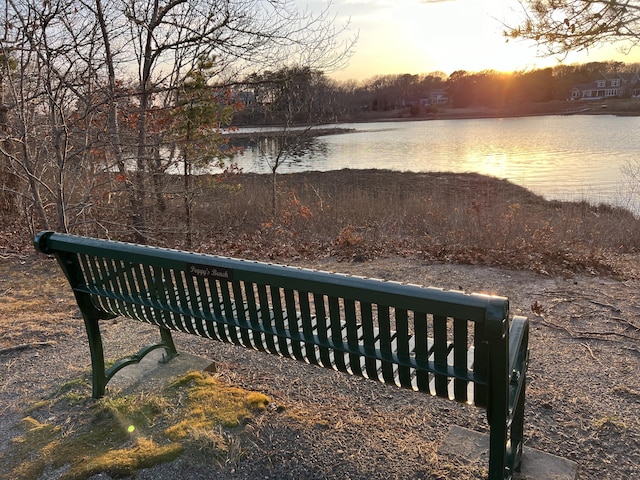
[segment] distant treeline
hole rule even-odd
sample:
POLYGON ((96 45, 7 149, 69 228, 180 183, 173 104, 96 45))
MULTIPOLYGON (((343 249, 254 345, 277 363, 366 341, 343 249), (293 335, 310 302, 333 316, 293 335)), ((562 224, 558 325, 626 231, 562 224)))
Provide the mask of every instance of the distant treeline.
POLYGON ((610 61, 556 66, 548 68, 510 73, 506 73, 489 70, 478 72, 456 71, 448 76, 444 73, 381 75, 366 80, 341 82, 333 81, 325 73, 305 68, 287 68, 274 72, 269 71, 249 76, 242 85, 244 89, 244 108, 235 115, 234 123, 239 124, 305 123, 338 120, 376 112, 380 114, 405 107, 413 115, 422 115, 435 112, 444 105, 455 108, 474 107, 496 108, 526 103, 535 103, 569 99, 573 86, 591 82, 603 77, 640 71, 640 63, 628 64, 610 61))

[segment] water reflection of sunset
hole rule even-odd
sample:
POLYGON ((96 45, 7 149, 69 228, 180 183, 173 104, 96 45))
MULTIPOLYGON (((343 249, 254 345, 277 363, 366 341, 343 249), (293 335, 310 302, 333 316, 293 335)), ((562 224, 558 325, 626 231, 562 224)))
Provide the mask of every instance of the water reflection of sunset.
MULTIPOLYGON (((363 124, 344 124, 340 127, 356 129, 358 133, 318 137, 317 142, 324 144, 321 154, 310 154, 283 165, 281 173, 306 170, 338 170, 344 168, 364 169, 373 168, 420 172, 425 171, 476 172, 509 180, 548 198, 564 200, 586 200, 627 206, 629 190, 625 185, 621 167, 625 162, 638 162, 637 153, 640 149, 640 138, 635 134, 640 126, 640 117, 590 116, 542 116, 520 118, 367 123, 363 124)), ((247 171, 268 171, 249 148, 238 162, 247 171)))
POLYGON ((498 178, 507 178, 511 172, 509 166, 509 155, 505 152, 499 152, 489 153, 485 151, 470 151, 462 165, 463 171, 465 168, 465 163, 468 171, 472 171, 486 175, 492 176, 498 178))

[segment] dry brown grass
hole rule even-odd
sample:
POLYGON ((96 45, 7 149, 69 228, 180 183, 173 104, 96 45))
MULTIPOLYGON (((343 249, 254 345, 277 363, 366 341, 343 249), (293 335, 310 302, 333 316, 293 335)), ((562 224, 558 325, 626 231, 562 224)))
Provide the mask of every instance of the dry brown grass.
MULTIPOLYGON (((330 257, 346 260, 363 260, 395 255, 421 254, 425 260, 496 266, 553 274, 594 273, 620 276, 614 265, 616 255, 640 251, 640 220, 625 210, 604 205, 592 206, 585 202, 567 202, 549 201, 507 181, 474 174, 430 173, 405 173, 380 170, 346 170, 278 175, 277 213, 273 215, 271 177, 267 175, 237 174, 197 177, 195 181, 192 244, 186 242, 186 225, 180 180, 171 176, 164 178, 162 200, 167 209, 160 208, 155 195, 149 195, 144 209, 147 220, 146 243, 254 259, 282 261, 330 257)), ((82 225, 74 229, 73 233, 128 241, 134 239, 128 218, 126 196, 114 180, 113 193, 96 201, 92 209, 86 209, 82 225)), ((0 246, 14 245, 16 236, 26 240, 30 234, 18 233, 19 227, 8 228, 13 234, 0 235, 0 246)))
POLYGON ((53 344, 74 332, 82 334, 82 322, 69 322, 68 319, 78 315, 76 306, 66 280, 62 274, 51 270, 51 263, 42 258, 32 256, 26 260, 0 261, 0 312, 2 312, 0 323, 0 350, 27 346, 36 342, 40 344, 53 344))
MULTIPOLYGON (((611 255, 638 251, 640 247, 640 221, 627 211, 607 206, 594 207, 586 203, 551 202, 509 182, 474 174, 424 173, 403 173, 375 170, 344 170, 329 172, 308 172, 278 176, 278 210, 275 218, 271 211, 271 185, 269 176, 250 174, 232 175, 221 180, 210 177, 201 177, 196 203, 195 250, 262 259, 315 258, 319 256, 331 256, 351 260, 420 253, 428 260, 499 266, 550 273, 592 272, 609 275, 617 274, 609 259, 611 255)), ((185 247, 180 224, 180 203, 175 201, 172 214, 165 215, 159 240, 170 246, 185 247)))

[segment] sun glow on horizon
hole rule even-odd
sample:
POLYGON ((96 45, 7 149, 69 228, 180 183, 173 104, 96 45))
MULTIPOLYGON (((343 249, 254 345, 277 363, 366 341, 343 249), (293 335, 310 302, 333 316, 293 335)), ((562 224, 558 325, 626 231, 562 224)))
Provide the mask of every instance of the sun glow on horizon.
POLYGON ((521 8, 517 0, 404 0, 369 2, 358 0, 334 0, 334 9, 340 13, 342 19, 350 18, 353 29, 359 31, 359 38, 348 68, 331 76, 339 80, 363 80, 377 75, 429 73, 439 71, 448 75, 457 70, 476 72, 491 70, 503 72, 526 71, 558 65, 594 61, 620 60, 626 63, 633 63, 640 60, 640 51, 634 51, 632 55, 624 56, 613 47, 589 51, 573 53, 562 58, 544 56, 542 50, 532 42, 513 40, 507 41, 503 34, 506 25, 517 25, 522 17, 521 8))

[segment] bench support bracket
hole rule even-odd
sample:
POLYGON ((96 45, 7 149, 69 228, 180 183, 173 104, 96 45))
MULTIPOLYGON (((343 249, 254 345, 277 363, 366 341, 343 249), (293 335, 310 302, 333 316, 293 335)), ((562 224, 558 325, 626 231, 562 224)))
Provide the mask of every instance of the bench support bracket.
POLYGON ((171 333, 167 328, 160 327, 161 342, 147 345, 142 348, 135 354, 122 358, 117 361, 107 369, 105 365, 103 345, 98 320, 91 318, 83 312, 84 319, 89 341, 92 366, 92 397, 95 399, 101 398, 105 393, 106 385, 116 373, 125 367, 132 364, 137 364, 149 353, 159 348, 164 348, 166 353, 160 361, 162 363, 167 363, 178 355, 171 333))

